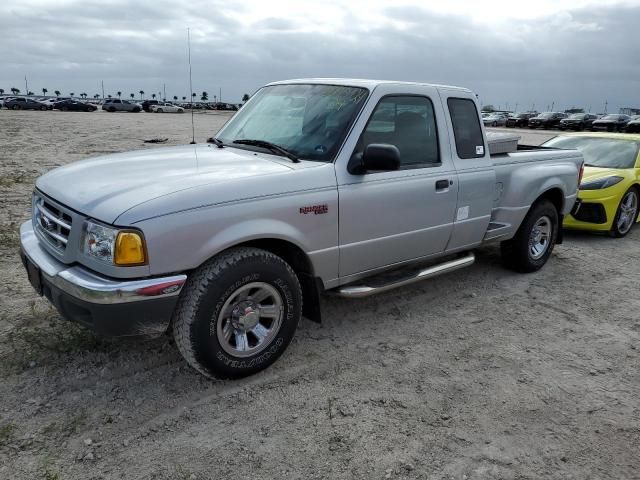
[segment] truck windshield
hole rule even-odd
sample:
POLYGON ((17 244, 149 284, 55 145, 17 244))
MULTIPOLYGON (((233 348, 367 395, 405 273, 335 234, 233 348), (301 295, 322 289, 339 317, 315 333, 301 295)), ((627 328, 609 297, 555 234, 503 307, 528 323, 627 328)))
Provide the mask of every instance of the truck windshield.
POLYGON ((546 142, 541 146, 562 149, 576 149, 582 153, 585 161, 585 166, 589 166, 605 168, 633 168, 635 164, 639 147, 637 142, 630 140, 625 140, 593 137, 573 136, 558 136, 546 142))
POLYGON ((246 140, 268 142, 282 148, 301 159, 329 162, 334 159, 350 127, 364 103, 369 93, 365 88, 316 84, 289 84, 268 86, 261 89, 251 99, 232 119, 216 137, 226 145, 241 148, 265 150, 252 141, 253 145, 232 143, 239 140, 246 140))

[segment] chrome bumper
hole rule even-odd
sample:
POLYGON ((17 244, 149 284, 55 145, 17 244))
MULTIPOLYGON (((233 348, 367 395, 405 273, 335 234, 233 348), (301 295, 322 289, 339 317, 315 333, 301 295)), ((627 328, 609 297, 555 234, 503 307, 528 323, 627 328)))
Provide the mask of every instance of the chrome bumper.
POLYGON ((69 266, 58 261, 41 247, 33 229, 31 221, 21 224, 20 233, 21 247, 24 254, 40 271, 43 282, 53 285, 65 293, 80 300, 94 304, 118 304, 174 297, 179 295, 188 276, 182 274, 164 277, 125 281, 100 276, 81 266, 69 266))

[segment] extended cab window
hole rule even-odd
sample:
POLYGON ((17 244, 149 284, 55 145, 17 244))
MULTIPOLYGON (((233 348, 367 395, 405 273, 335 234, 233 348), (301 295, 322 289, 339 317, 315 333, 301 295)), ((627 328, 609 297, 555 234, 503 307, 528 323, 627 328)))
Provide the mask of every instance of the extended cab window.
POLYGON ((453 127, 457 154, 459 158, 464 159, 483 157, 485 153, 484 140, 478 117, 477 109, 474 102, 469 99, 453 98, 449 98, 447 102, 453 127))
POLYGON ((358 144, 357 151, 363 152, 368 144, 388 144, 396 146, 400 152, 401 168, 414 168, 438 165, 440 163, 439 154, 437 132, 433 106, 429 98, 418 96, 389 96, 381 99, 371 116, 358 144))

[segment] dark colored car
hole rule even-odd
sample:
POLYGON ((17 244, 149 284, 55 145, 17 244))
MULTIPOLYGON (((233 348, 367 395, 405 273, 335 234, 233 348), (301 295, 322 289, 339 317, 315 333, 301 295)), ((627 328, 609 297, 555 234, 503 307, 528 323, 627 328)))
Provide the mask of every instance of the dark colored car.
POLYGON ((592 124, 592 130, 603 130, 611 132, 617 131, 620 132, 624 131, 628 122, 629 122, 631 117, 627 115, 617 114, 610 114, 596 120, 592 124))
POLYGON ((527 127, 529 119, 537 115, 536 113, 523 112, 525 113, 518 113, 511 117, 507 118, 505 126, 508 127, 527 127))
POLYGON ((630 121, 626 124, 626 132, 629 133, 640 133, 640 115, 636 115, 632 117, 631 117, 630 121))
POLYGON ((15 110, 47 110, 47 106, 41 103, 31 99, 22 97, 18 97, 4 102, 4 107, 15 110))
POLYGON ((151 105, 158 105, 160 102, 157 100, 146 100, 141 103, 142 109, 146 112, 151 112, 151 108, 150 110, 151 105))
POLYGON ((559 125, 561 120, 566 117, 566 114, 559 112, 543 112, 532 118, 528 120, 528 127, 534 129, 539 128, 548 129, 557 128, 559 125))
POLYGON ((561 120, 558 126, 559 130, 581 130, 590 129, 593 122, 598 118, 596 115, 584 113, 575 113, 577 114, 572 114, 568 117, 561 120))
POLYGON ((92 112, 97 109, 95 106, 74 100, 69 99, 57 102, 53 104, 53 108, 64 111, 79 111, 92 112))

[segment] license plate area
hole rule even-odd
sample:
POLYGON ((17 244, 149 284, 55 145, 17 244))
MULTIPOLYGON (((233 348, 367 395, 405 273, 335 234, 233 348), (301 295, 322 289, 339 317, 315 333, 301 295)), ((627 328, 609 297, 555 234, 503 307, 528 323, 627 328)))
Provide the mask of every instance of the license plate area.
POLYGON ((42 277, 41 273, 40 268, 33 263, 29 259, 26 255, 22 254, 21 257, 26 270, 29 281, 38 294, 42 296, 43 292, 42 283, 42 277))

